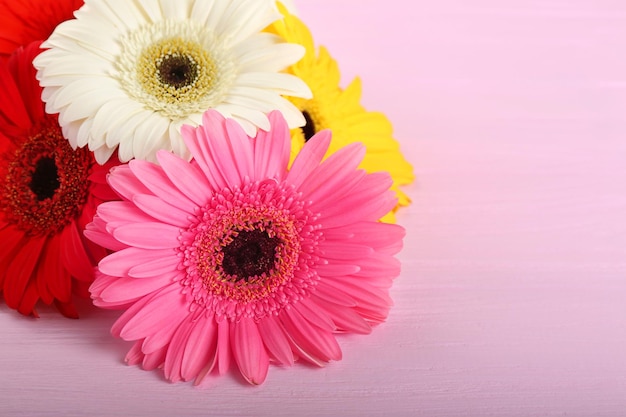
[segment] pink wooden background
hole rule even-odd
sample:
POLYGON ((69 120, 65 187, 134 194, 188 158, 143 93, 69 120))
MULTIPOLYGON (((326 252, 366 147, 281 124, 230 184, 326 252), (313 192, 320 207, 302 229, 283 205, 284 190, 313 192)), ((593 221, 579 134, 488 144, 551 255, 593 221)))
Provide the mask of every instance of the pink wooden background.
POLYGON ((624 416, 626 411, 626 5, 623 0, 295 0, 295 4, 319 42, 327 45, 339 61, 347 80, 358 73, 364 80, 364 105, 387 113, 394 123, 397 137, 416 170, 417 183, 407 189, 415 203, 400 213, 398 221, 409 230, 401 257, 404 268, 391 292, 396 304, 387 322, 368 336, 340 337, 345 359, 320 370, 300 365, 290 369, 272 368, 265 385, 253 389, 231 375, 211 380, 198 389, 187 383, 169 384, 158 374, 121 364, 129 344, 109 337, 109 328, 118 313, 91 310, 79 321, 69 321, 44 309, 41 320, 26 319, 0 306, 0 416, 316 416, 624 416))

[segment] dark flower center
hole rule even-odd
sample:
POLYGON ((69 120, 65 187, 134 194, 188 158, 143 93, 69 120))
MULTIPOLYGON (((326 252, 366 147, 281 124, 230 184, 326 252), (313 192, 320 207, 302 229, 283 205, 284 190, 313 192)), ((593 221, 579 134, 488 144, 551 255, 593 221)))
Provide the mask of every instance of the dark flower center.
POLYGON ((162 83, 178 89, 192 85, 198 77, 198 65, 193 59, 185 55, 166 55, 158 65, 158 72, 159 78, 162 83))
POLYGON ((29 187, 36 196, 37 200, 41 201, 52 197, 60 185, 58 174, 58 170, 54 158, 48 157, 42 157, 35 163, 35 169, 32 175, 29 187))
POLYGON ((269 236, 265 230, 255 230, 250 231, 244 230, 239 231, 237 235, 233 237, 233 241, 223 247, 222 251, 224 256, 222 266, 224 272, 239 281, 243 280, 247 281, 252 278, 271 273, 275 267, 276 259, 276 249, 280 242, 279 238, 269 236))
POLYGON ((306 121, 306 123, 301 129, 303 133, 305 140, 306 141, 310 140, 316 133, 316 128, 311 116, 307 111, 303 111, 302 113, 306 121))
POLYGON ((53 235, 59 232, 80 214, 89 194, 90 181, 89 177, 93 161, 93 157, 87 147, 74 150, 63 136, 56 117, 51 115, 45 117, 26 137, 20 138, 21 145, 0 155, 2 162, 0 166, 0 218, 31 235, 53 235))

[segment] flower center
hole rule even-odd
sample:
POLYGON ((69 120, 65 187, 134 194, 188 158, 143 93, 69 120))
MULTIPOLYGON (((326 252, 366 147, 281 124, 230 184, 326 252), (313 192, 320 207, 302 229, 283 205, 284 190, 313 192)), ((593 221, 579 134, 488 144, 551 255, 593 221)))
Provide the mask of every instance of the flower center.
POLYGON ((73 150, 62 134, 55 116, 49 116, 14 152, 1 155, 4 160, 0 174, 0 211, 4 216, 4 220, 31 235, 52 235, 58 233, 80 213, 88 197, 89 177, 93 159, 88 148, 73 150))
POLYGON ((234 80, 236 73, 232 62, 221 42, 217 41, 209 30, 192 21, 163 20, 156 23, 141 27, 122 36, 120 42, 122 49, 116 61, 118 71, 116 77, 129 96, 142 104, 147 108, 173 120, 183 119, 194 113, 199 113, 218 104, 234 80))
POLYGON ((319 260, 317 253, 317 242, 320 237, 315 226, 309 223, 315 218, 291 186, 269 180, 249 184, 240 189, 219 191, 206 206, 199 208, 195 223, 181 234, 181 244, 180 251, 184 276, 179 280, 194 307, 201 307, 227 319, 236 320, 243 315, 259 318, 271 313, 301 298, 318 279, 310 266, 319 260))
POLYGON ((36 162, 34 171, 32 175, 29 187, 39 201, 47 199, 52 197, 60 185, 58 175, 58 170, 54 159, 50 157, 42 157, 36 162))
POLYGON ((312 138, 316 133, 316 127, 314 121, 313 121, 311 116, 308 111, 304 110, 306 111, 302 111, 302 113, 305 119, 306 123, 305 125, 301 127, 305 142, 306 142, 312 138))
POLYGON ((195 42, 185 40, 179 37, 175 37, 159 41, 145 48, 141 54, 137 68, 137 77, 144 92, 162 103, 170 104, 192 103, 197 101, 204 95, 211 90, 213 82, 216 78, 215 67, 208 52, 195 42))
POLYGON ((192 85, 198 79, 198 65, 192 56, 168 55, 157 61, 158 74, 160 81, 162 84, 174 87, 176 90, 192 85))
POLYGON ((252 278, 264 275, 268 275, 272 273, 275 267, 276 259, 276 249, 280 242, 278 238, 269 236, 267 231, 255 229, 250 231, 245 230, 239 231, 233 236, 233 240, 222 249, 223 256, 222 267, 224 272, 232 277, 237 281, 243 280, 247 282, 252 278))

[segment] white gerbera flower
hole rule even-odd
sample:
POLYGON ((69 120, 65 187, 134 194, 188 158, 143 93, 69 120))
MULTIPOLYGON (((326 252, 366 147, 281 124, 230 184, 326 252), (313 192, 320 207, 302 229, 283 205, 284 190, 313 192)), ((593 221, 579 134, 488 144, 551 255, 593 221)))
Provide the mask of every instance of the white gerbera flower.
POLYGON ((157 149, 168 149, 184 157, 189 155, 181 137, 180 128, 183 124, 198 126, 205 110, 212 108, 238 121, 250 136, 254 136, 258 127, 266 131, 271 127, 267 115, 271 110, 281 110, 291 128, 306 124, 301 112, 281 96, 312 97, 306 83, 296 77, 279 71, 298 61, 305 54, 302 46, 284 42, 280 37, 260 31, 281 17, 273 1, 245 0, 86 0, 84 6, 75 13, 75 19, 62 23, 42 46, 47 49, 34 60, 48 113, 58 113, 63 132, 74 148, 89 146, 99 163, 105 163, 119 145, 119 159, 124 162, 133 158, 154 160, 157 149))

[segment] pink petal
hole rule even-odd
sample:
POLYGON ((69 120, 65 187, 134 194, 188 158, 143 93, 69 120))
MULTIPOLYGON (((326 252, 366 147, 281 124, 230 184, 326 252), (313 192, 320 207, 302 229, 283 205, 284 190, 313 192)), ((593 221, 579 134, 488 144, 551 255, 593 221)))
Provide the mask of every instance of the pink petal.
POLYGON ((99 205, 97 209, 97 216, 106 223, 116 223, 120 224, 140 222, 149 222, 154 220, 151 216, 147 215, 136 207, 135 204, 130 201, 108 201, 110 202, 105 202, 99 205))
POLYGON ((320 243, 319 247, 322 252, 323 257, 328 259, 351 260, 359 259, 368 257, 375 251, 371 247, 363 245, 326 240, 320 243))
POLYGON ((142 344, 142 351, 146 354, 151 354, 161 350, 170 346, 174 334, 180 326, 180 323, 169 321, 153 333, 145 337, 142 344))
MULTIPOLYGON (((327 207, 336 205, 338 201, 357 192, 355 189, 368 174, 363 170, 356 170, 354 171, 346 171, 336 173, 326 180, 324 184, 308 193, 305 192, 306 199, 312 201, 311 209, 315 211, 322 211, 327 207)), ((311 175, 317 175, 315 173, 311 175)))
POLYGON ((388 307, 375 309, 364 307, 357 306, 353 310, 358 314, 364 319, 368 321, 369 323, 376 324, 384 322, 387 318, 389 313, 390 308, 388 307))
MULTIPOLYGON (((217 324, 212 314, 208 316, 204 314, 197 319, 196 325, 192 329, 183 354, 181 373, 183 380, 189 380, 198 377, 201 371, 208 366, 207 373, 210 372, 215 363, 217 348, 217 324)), ((201 382, 197 378, 196 383, 201 382)))
POLYGON ((205 205, 209 197, 215 190, 211 188, 205 176, 196 164, 191 164, 179 157, 169 152, 163 151, 157 152, 157 158, 164 172, 169 179, 179 190, 183 194, 192 200, 196 205, 201 206, 205 205))
POLYGON ((352 332, 360 334, 369 334, 372 330, 370 325, 357 313, 353 309, 331 303, 313 294, 311 297, 318 306, 326 312, 337 326, 339 330, 344 331, 352 332))
POLYGON ((106 230, 106 223, 96 215, 91 223, 87 224, 83 234, 87 239, 100 246, 114 251, 118 251, 128 247, 127 245, 123 244, 112 237, 106 230))
POLYGON ((230 151, 232 155, 232 162, 237 172, 238 179, 242 184, 245 178, 255 178, 254 165, 253 143, 251 138, 246 135, 239 123, 231 119, 227 119, 225 122, 226 131, 229 138, 230 151))
POLYGON ((360 266, 353 264, 346 264, 338 263, 338 261, 333 261, 333 263, 321 264, 315 267, 316 271, 320 277, 324 277, 341 276, 355 274, 360 271, 360 266))
MULTIPOLYGON (((240 146, 244 146, 241 142, 244 140, 250 140, 241 127, 231 120, 222 119, 219 122, 221 126, 217 131, 207 130, 208 141, 207 145, 214 165, 219 171, 220 175, 229 186, 235 186, 240 187, 243 183, 243 173, 240 173, 237 161, 238 155, 233 155, 232 142, 239 142, 240 146)), ((252 145, 248 143, 248 148, 252 145)), ((202 126, 206 129, 206 125, 202 126)))
POLYGON ((143 263, 161 259, 164 257, 175 257, 175 253, 172 249, 158 250, 152 250, 130 247, 111 254, 101 260, 98 265, 98 269, 104 274, 115 276, 127 276, 131 268, 143 263))
POLYGON ((158 349, 153 352, 145 354, 143 359, 142 368, 148 371, 163 367, 166 357, 168 349, 168 345, 166 345, 158 349))
POLYGON ((126 165, 120 165, 112 168, 107 178, 109 184, 119 195, 127 200, 131 201, 134 195, 141 194, 151 194, 151 191, 139 181, 132 171, 131 171, 129 166, 125 164, 126 165))
POLYGON ((358 279, 350 280, 343 279, 327 278, 325 282, 336 290, 350 295, 356 301, 359 306, 363 305, 377 307, 381 306, 388 307, 394 304, 389 295, 387 290, 382 289, 369 285, 365 282, 359 282, 358 279))
POLYGON ((152 260, 141 264, 136 265, 130 268, 128 272, 129 276, 137 278, 147 278, 177 272, 181 261, 173 250, 165 256, 159 259, 152 260))
POLYGON ((281 325, 273 316, 269 315, 258 322, 258 329, 260 334, 267 349, 278 362, 287 365, 292 365, 294 362, 294 358, 289 341, 281 325))
POLYGON ((308 197, 308 195, 315 192, 320 188, 326 189, 328 183, 335 187, 343 181, 352 176, 358 173, 357 168, 361 162, 366 152, 365 148, 362 144, 357 142, 348 145, 329 156, 326 160, 313 170, 299 188, 308 197), (339 177, 339 182, 334 179, 339 177))
POLYGON ((347 307, 355 307, 357 303, 350 295, 342 292, 335 291, 335 288, 328 284, 325 284, 324 281, 321 281, 316 285, 314 294, 323 299, 334 304, 336 304, 347 307))
MULTIPOLYGON (((217 111, 211 109, 202 114, 202 125, 197 128, 195 132, 196 144, 198 145, 195 149, 199 155, 198 162, 208 178, 214 178, 220 189, 231 185, 227 178, 222 171, 220 162, 220 158, 224 156, 228 159, 232 159, 230 155, 225 155, 219 152, 216 155, 216 146, 219 150, 220 146, 228 141, 224 120, 226 119, 217 111)), ((196 157, 196 152, 191 153, 196 157)))
POLYGON ((175 283, 167 287, 165 287, 159 292, 154 294, 146 304, 138 311, 133 316, 121 329, 119 336, 125 340, 135 340, 143 338, 155 333, 165 326, 176 326, 184 320, 189 314, 189 309, 186 296, 181 293, 181 289, 179 283, 175 283))
MULTIPOLYGON (((350 195, 342 199, 338 200, 336 204, 330 206, 326 205, 321 213, 320 222, 324 228, 329 228, 353 223, 356 221, 377 221, 392 210, 396 206, 397 202, 395 195, 392 191, 386 191, 391 183, 390 177, 385 173, 374 173, 365 177, 363 181, 352 190, 350 195)), ((316 210, 312 205, 311 209, 316 210)))
POLYGON ((269 362, 269 358, 264 346, 256 324, 252 318, 245 317, 231 326, 231 343, 234 358, 242 374, 247 381, 252 384, 258 385, 264 382, 268 372, 269 362))
POLYGON ((294 304, 292 308, 294 308, 307 320, 311 323, 324 330, 331 332, 335 331, 336 327, 331 318, 308 298, 303 298, 303 299, 294 304))
POLYGON ((380 254, 381 250, 384 254, 393 255, 402 248, 402 240, 406 233, 406 231, 401 225, 378 222, 363 221, 354 224, 330 229, 324 229, 323 233, 327 241, 348 241, 352 244, 364 244, 373 248, 380 254))
POLYGON ((133 202, 137 207, 140 210, 155 219, 173 226, 181 227, 186 227, 189 225, 192 214, 172 205, 158 197, 146 194, 140 194, 133 197, 133 202))
POLYGON ((299 360, 302 359, 310 363, 319 367, 324 367, 328 362, 320 359, 312 355, 306 351, 300 346, 291 338, 290 339, 291 348, 293 352, 295 360, 299 360))
POLYGON ((172 249, 180 246, 179 237, 181 232, 179 227, 169 225, 164 223, 152 222, 141 222, 121 226, 115 229, 113 235, 117 240, 130 246, 147 249, 172 249))
POLYGON ((254 178, 258 179, 267 178, 274 178, 278 179, 283 178, 289 162, 291 146, 291 138, 287 124, 281 113, 277 111, 271 111, 268 116, 270 123, 272 129, 268 132, 259 130, 254 141, 254 178))
POLYGON ((298 188, 304 183, 314 170, 319 166, 327 151, 331 140, 331 134, 329 130, 323 130, 312 137, 305 145, 296 157, 286 178, 286 181, 298 188))
POLYGON ((340 360, 342 356, 341 350, 335 338, 332 333, 312 325, 306 320, 294 309, 284 309, 279 316, 284 327, 295 343, 302 348, 302 350, 313 357, 318 359, 323 362, 327 362, 330 360, 340 360))
POLYGON ((99 298, 104 302, 110 305, 116 304, 119 305, 125 304, 147 295, 170 284, 178 274, 174 273, 156 276, 152 278, 139 279, 127 277, 116 277, 106 288, 99 292, 99 298))
POLYGON ((401 270, 401 264, 399 260, 391 255, 376 252, 369 257, 359 261, 360 271, 354 274, 357 277, 370 278, 384 282, 399 275, 401 270))
POLYGON ((142 341, 136 341, 126 355, 125 360, 128 365, 136 365, 142 362, 144 356, 145 356, 141 350, 142 341))
POLYGON ((90 285, 89 290, 91 294, 92 298, 100 298, 101 292, 105 290, 110 285, 119 279, 119 277, 111 276, 103 274, 98 270, 95 273, 95 278, 94 282, 90 285))
POLYGON ((229 331, 229 323, 227 320, 218 321, 218 335, 217 358, 218 373, 221 375, 225 374, 228 370, 230 366, 231 355, 229 342, 230 338, 229 331))
POLYGON ((130 169, 136 176, 153 194, 187 212, 192 213, 196 205, 193 201, 179 191, 166 176, 161 167, 147 161, 139 160, 131 160, 129 164, 130 169))
MULTIPOLYGON (((158 297, 163 290, 163 289, 151 294, 138 300, 134 303, 128 307, 128 308, 114 323, 111 329, 111 334, 116 337, 120 337, 120 332, 126 325, 139 312, 152 300, 158 297)), ((96 280, 92 286, 100 284, 99 283, 104 276, 104 275, 101 275, 96 278, 96 280)))
POLYGON ((184 141, 194 158, 193 163, 195 162, 202 172, 213 190, 221 190, 227 186, 213 160, 210 152, 208 148, 208 143, 209 139, 203 127, 193 128, 187 125, 183 125, 181 130, 184 141))
POLYGON ((191 333, 196 324, 193 320, 193 316, 189 315, 178 327, 175 332, 169 345, 165 359, 164 368, 165 377, 171 381, 176 382, 182 380, 182 363, 184 350, 188 343, 188 340, 191 333))

